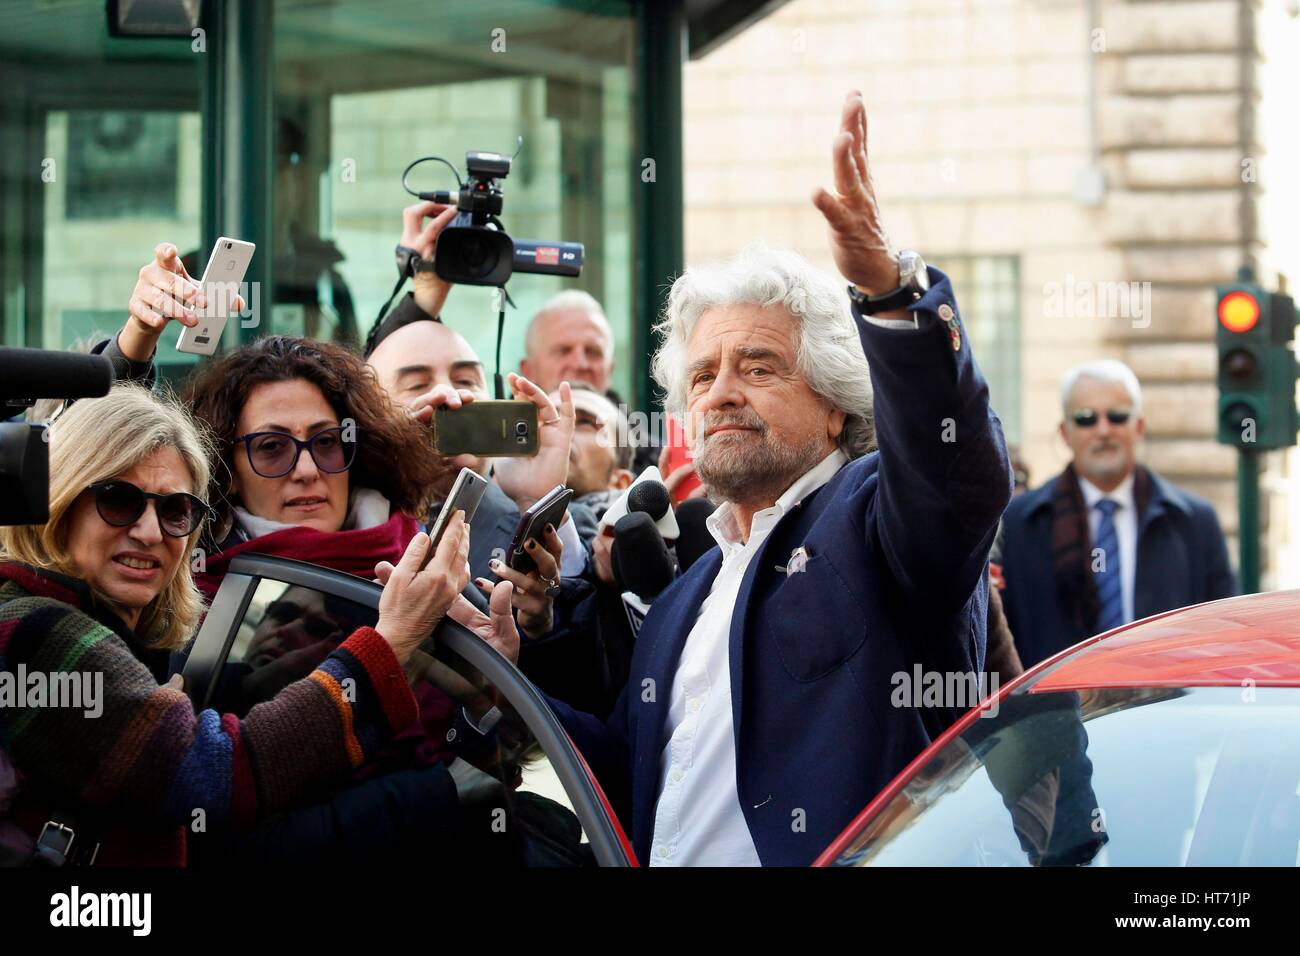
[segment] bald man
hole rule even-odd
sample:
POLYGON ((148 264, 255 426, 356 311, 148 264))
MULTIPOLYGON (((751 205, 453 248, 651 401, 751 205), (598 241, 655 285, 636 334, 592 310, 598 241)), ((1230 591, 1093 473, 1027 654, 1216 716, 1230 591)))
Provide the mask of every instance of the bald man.
MULTIPOLYGON (((482 362, 464 337, 421 309, 409 296, 386 317, 371 342, 366 361, 373 368, 381 386, 398 405, 408 408, 421 422, 430 423, 434 408, 445 405, 456 409, 477 399, 490 399, 482 362)), ((511 385, 519 396, 539 403, 538 421, 564 424, 567 434, 551 436, 543 429, 538 455, 529 459, 494 459, 496 470, 471 522, 470 567, 476 578, 507 572, 490 570, 488 562, 508 551, 522 509, 556 484, 563 484, 567 475, 573 413, 570 407, 567 420, 542 391, 512 375, 511 385)), ((564 549, 560 572, 568 576, 580 574, 586 562, 585 549, 571 522, 565 521, 558 530, 564 549)), ((459 455, 448 459, 457 471, 465 466, 486 477, 491 469, 490 461, 470 455, 459 455)), ((438 489, 444 496, 449 489, 438 489)))

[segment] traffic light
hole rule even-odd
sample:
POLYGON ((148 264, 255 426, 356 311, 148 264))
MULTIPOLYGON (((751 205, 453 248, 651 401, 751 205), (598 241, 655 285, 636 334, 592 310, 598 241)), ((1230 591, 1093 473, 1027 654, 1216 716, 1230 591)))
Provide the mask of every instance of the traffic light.
POLYGON ((1218 287, 1217 328, 1218 364, 1218 442, 1242 448, 1263 450, 1294 446, 1300 422, 1295 403, 1297 365, 1295 353, 1289 348, 1296 327, 1294 301, 1286 294, 1265 292, 1244 269, 1237 283, 1218 287))

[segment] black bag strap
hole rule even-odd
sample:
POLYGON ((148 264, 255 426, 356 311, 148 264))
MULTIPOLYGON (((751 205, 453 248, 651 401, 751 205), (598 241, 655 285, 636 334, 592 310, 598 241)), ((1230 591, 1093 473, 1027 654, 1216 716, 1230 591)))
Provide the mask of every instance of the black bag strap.
POLYGON ((76 823, 71 815, 55 812, 47 819, 36 839, 33 850, 29 853, 23 853, 6 846, 0 845, 0 867, 16 867, 27 866, 49 868, 68 866, 94 866, 101 843, 84 836, 78 841, 76 823))
POLYGON ((51 817, 44 825, 37 839, 29 865, 40 867, 60 867, 68 864, 76 837, 75 829, 70 825, 51 817))

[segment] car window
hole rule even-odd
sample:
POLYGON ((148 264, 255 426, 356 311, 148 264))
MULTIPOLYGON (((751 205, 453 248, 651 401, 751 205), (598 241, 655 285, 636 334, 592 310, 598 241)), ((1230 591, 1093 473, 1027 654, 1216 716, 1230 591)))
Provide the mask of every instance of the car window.
MULTIPOLYGON (((463 819, 482 829, 487 839, 513 847, 514 858, 528 865, 591 865, 595 859, 570 794, 529 724, 497 685, 445 642, 431 638, 413 655, 406 672, 419 707, 419 722, 392 741, 358 775, 362 779, 415 766, 443 763, 451 769, 461 797, 463 819)), ((241 716, 309 673, 358 627, 375 625, 378 589, 358 593, 356 580, 314 568, 313 584, 262 576, 255 579, 241 613, 224 626, 228 649, 216 670, 209 706, 241 716)))
POLYGON ((1300 733, 1300 692, 1289 688, 1234 688, 1209 687, 1014 694, 1001 701, 996 716, 979 719, 933 755, 907 783, 871 817, 836 860, 836 865, 975 866, 1300 866, 1300 733))

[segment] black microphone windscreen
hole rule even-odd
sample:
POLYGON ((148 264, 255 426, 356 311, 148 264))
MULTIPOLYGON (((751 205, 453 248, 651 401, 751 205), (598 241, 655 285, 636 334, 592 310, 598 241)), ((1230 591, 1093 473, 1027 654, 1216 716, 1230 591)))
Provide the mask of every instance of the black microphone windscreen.
POLYGON ((105 356, 26 348, 0 347, 0 399, 67 399, 100 397, 108 394, 114 380, 112 362, 105 356))
POLYGON ((614 541, 611 557, 614 572, 624 590, 631 591, 646 601, 652 600, 671 583, 675 575, 675 564, 662 537, 650 516, 643 512, 632 512, 620 518, 614 525, 614 541))
POLYGON ((692 498, 682 502, 676 508, 675 517, 679 527, 679 535, 675 547, 679 566, 684 574, 700 556, 717 545, 705 522, 717 507, 705 498, 692 498))
POLYGON ((660 520, 667 512, 671 502, 667 488, 663 483, 652 480, 647 480, 635 485, 629 492, 627 502, 628 513, 643 512, 649 515, 656 521, 660 520))

